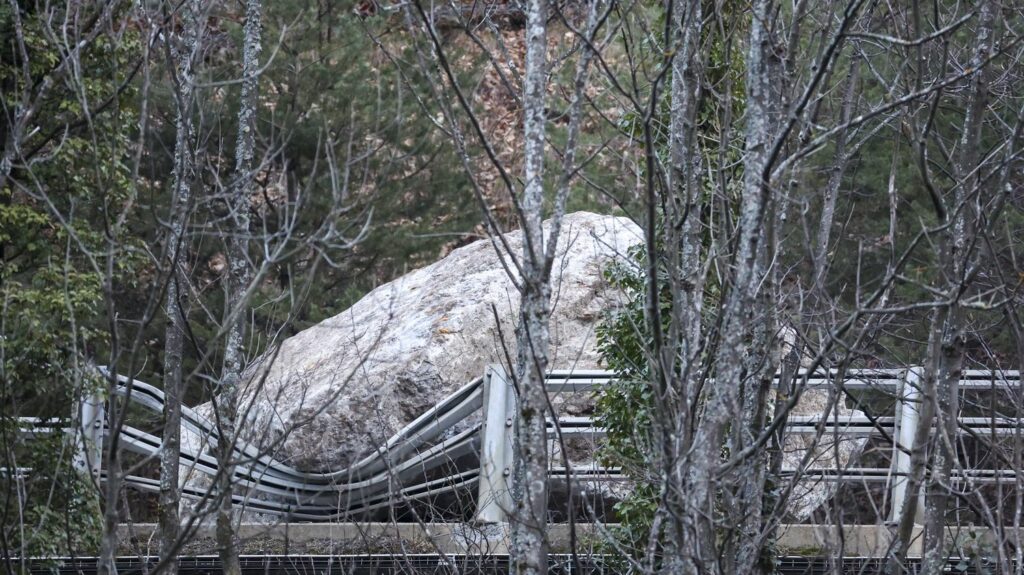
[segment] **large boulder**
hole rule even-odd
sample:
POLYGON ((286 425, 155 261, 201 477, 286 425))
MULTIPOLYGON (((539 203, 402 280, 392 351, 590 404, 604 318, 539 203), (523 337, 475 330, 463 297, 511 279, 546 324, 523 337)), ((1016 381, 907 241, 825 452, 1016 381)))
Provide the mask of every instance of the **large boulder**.
MULTIPOLYGON (((248 438, 256 444, 273 440, 273 457, 304 471, 339 470, 376 451, 388 438, 463 385, 482 375, 488 364, 506 364, 515 354, 514 328, 520 299, 507 270, 513 269, 509 252, 518 256, 523 250, 521 233, 509 232, 502 241, 482 240, 455 250, 443 259, 373 290, 349 309, 291 337, 247 369, 248 438)), ((612 261, 628 261, 626 252, 643 241, 641 229, 629 219, 579 212, 565 217, 554 267, 551 366, 555 368, 601 368, 594 331, 600 318, 623 303, 623 295, 606 281, 604 272, 612 261)), ((827 463, 847 466, 856 460, 864 444, 863 437, 840 441, 837 452, 798 435, 786 439, 784 468, 792 471, 810 450, 827 463)), ((833 484, 807 481, 796 490, 788 506, 792 516, 803 520, 834 493, 833 484)), ((810 415, 824 413, 828 392, 815 390, 806 392, 793 415, 810 415)), ((593 456, 593 445, 575 450, 570 444, 568 458, 582 464, 593 456)), ((860 414, 840 405, 840 417, 860 414)), ((582 404, 562 403, 569 415, 582 404)), ((616 491, 614 497, 630 487, 621 484, 616 491)), ((591 405, 584 397, 583 409, 591 405)), ((200 411, 210 414, 209 405, 200 411)))
MULTIPOLYGON (((277 350, 249 368, 251 417, 263 437, 285 437, 275 456, 303 470, 324 470, 344 467, 375 450, 391 435, 467 382, 481 375, 488 364, 503 363, 514 354, 514 328, 519 296, 501 260, 510 261, 506 249, 518 256, 523 249, 521 232, 510 232, 501 243, 482 240, 455 250, 443 259, 373 290, 349 309, 285 340, 277 350)), ((552 367, 599 368, 594 329, 599 318, 621 303, 621 294, 607 284, 603 272, 609 263, 643 240, 640 228, 629 219, 579 212, 565 217, 553 270, 553 311, 551 321, 552 367)))
MULTIPOLYGON (((827 432, 820 437, 792 434, 786 436, 783 445, 782 471, 788 473, 810 469, 845 469, 849 474, 851 468, 856 467, 867 441, 867 437, 852 435, 837 435, 827 432)), ((838 482, 809 475, 797 485, 788 501, 787 510, 792 520, 798 522, 806 520, 827 501, 835 495, 840 486, 838 482)), ((828 391, 816 389, 805 391, 797 404, 790 413, 790 417, 821 416, 825 414, 842 429, 841 425, 864 415, 864 412, 847 406, 841 400, 834 405, 828 391)))

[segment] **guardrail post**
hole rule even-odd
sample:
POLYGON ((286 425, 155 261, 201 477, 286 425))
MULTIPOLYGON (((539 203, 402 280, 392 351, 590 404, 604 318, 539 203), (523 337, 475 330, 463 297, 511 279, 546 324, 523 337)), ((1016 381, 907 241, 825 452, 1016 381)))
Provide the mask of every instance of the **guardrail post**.
POLYGON ((74 436, 76 450, 73 463, 76 470, 80 473, 90 473, 98 478, 101 470, 103 433, 105 420, 105 404, 101 395, 95 392, 82 397, 75 407, 77 413, 73 414, 72 420, 76 425, 74 436))
MULTIPOLYGON (((913 367, 908 370, 898 392, 895 413, 895 424, 894 435, 897 444, 893 448, 893 466, 894 476, 891 488, 891 500, 890 521, 898 524, 907 495, 909 475, 911 471, 911 454, 900 449, 901 446, 912 452, 915 446, 917 429, 920 416, 922 375, 923 367, 913 367)), ((924 501, 919 501, 915 516, 915 523, 923 523, 924 501)), ((924 493, 923 488, 917 496, 923 499, 924 493)))
POLYGON ((488 366, 484 376, 484 417, 483 438, 480 451, 480 469, 478 499, 476 518, 478 522, 491 523, 507 522, 507 512, 512 509, 511 478, 513 462, 513 438, 515 407, 515 396, 510 380, 501 366, 488 366))

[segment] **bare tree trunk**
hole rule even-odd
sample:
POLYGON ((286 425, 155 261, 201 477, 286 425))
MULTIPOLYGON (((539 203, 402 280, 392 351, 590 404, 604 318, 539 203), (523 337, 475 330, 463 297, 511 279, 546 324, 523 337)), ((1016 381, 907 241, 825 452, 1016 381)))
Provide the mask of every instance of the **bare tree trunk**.
POLYGON ((764 181, 766 160, 770 146, 772 94, 769 60, 771 36, 769 20, 774 10, 772 0, 754 1, 747 57, 746 99, 747 119, 745 131, 744 172, 736 253, 731 284, 722 310, 721 337, 715 360, 716 383, 709 393, 703 421, 696 432, 689 472, 688 513, 695 514, 696 536, 687 539, 686 556, 697 559, 701 571, 718 572, 715 533, 715 470, 718 464, 726 428, 742 410, 741 393, 746 355, 746 340, 758 289, 758 255, 761 248, 761 225, 766 219, 768 184, 764 181))
POLYGON ((180 526, 179 510, 180 502, 179 470, 181 413, 183 390, 183 347, 185 335, 189 277, 186 270, 187 242, 187 227, 191 205, 191 186, 195 177, 194 130, 191 116, 194 102, 193 87, 193 67, 197 57, 201 22, 199 3, 187 0, 182 6, 184 27, 181 45, 174 48, 174 62, 176 87, 175 94, 177 112, 170 228, 167 238, 167 252, 170 269, 167 280, 166 304, 167 326, 165 331, 163 440, 160 455, 159 534, 161 560, 166 561, 167 573, 177 573, 178 561, 170 559, 178 545, 180 526))
MULTIPOLYGON (((120 449, 118 445, 119 439, 117 433, 105 433, 103 455, 107 478, 101 485, 103 500, 103 537, 101 543, 98 569, 99 575, 115 575, 117 571, 115 562, 117 553, 121 479, 120 449)), ((107 421, 114 425, 121 419, 119 400, 111 394, 107 408, 107 421)), ((115 375, 109 375, 108 389, 115 389, 117 385, 115 375)))
MULTIPOLYGON (((773 287, 764 287, 755 299, 758 304, 752 335, 747 350, 745 382, 742 387, 742 421, 733 425, 733 445, 730 451, 737 453, 753 443, 764 430, 768 415, 767 409, 771 387, 779 362, 779 356, 774 350, 778 321, 776 302, 771 299, 776 294, 774 273, 767 264, 771 254, 778 253, 775 245, 770 251, 768 244, 774 243, 775 233, 769 232, 759 258, 757 276, 771 274, 771 279, 765 283, 773 287)), ((737 534, 736 568, 733 572, 764 573, 760 537, 764 522, 764 500, 768 466, 768 450, 759 450, 735 470, 736 496, 737 505, 731 523, 737 534)), ((776 226, 765 223, 772 228, 776 226)))
POLYGON ((517 331, 517 371, 520 388, 519 402, 518 467, 517 508, 513 518, 513 572, 525 575, 539 575, 547 573, 547 481, 548 469, 546 417, 548 402, 543 380, 548 367, 550 300, 550 283, 547 274, 544 236, 542 227, 544 196, 545 101, 547 81, 547 28, 548 6, 546 0, 531 0, 528 5, 524 86, 525 185, 521 205, 521 222, 524 240, 519 323, 517 331))
POLYGON ((924 573, 942 573, 947 559, 945 544, 945 521, 948 505, 951 474, 956 457, 957 418, 959 414, 959 387, 964 357, 964 338, 961 299, 970 279, 966 275, 972 257, 971 236, 974 229, 975 207, 982 183, 978 162, 983 117, 988 99, 983 63, 993 48, 993 24, 997 9, 990 0, 979 5, 979 22, 974 41, 975 49, 971 63, 972 69, 978 70, 971 78, 971 85, 954 173, 957 179, 954 189, 953 204, 946 209, 947 219, 952 225, 943 230, 939 261, 949 305, 943 316, 943 322, 932 326, 941 333, 940 345, 932 350, 937 353, 936 396, 937 431, 934 435, 934 468, 928 486, 925 510, 924 573))
MULTIPOLYGON (((923 439, 913 448, 907 498, 902 511, 888 572, 897 573, 906 556, 918 504, 916 495, 922 484, 927 489, 924 516, 923 573, 942 573, 947 558, 944 533, 952 471, 956 458, 957 417, 959 412, 959 387, 964 357, 964 332, 961 301, 970 280, 966 274, 972 257, 970 246, 977 209, 972 204, 980 195, 981 178, 977 168, 983 115, 987 100, 987 92, 982 70, 993 46, 993 22, 996 9, 992 2, 983 2, 978 8, 979 19, 970 69, 977 71, 971 76, 971 88, 967 96, 965 119, 952 172, 956 179, 951 199, 947 201, 932 192, 940 225, 936 243, 940 290, 945 296, 944 306, 933 311, 928 352, 928 364, 922 387, 921 415, 916 436, 923 439), (931 473, 925 476, 930 456, 931 473)), ((925 162, 919 160, 923 179, 930 181, 925 162)), ((915 27, 920 29, 919 14, 915 12, 915 27)), ((919 157, 924 157, 923 143, 919 143, 919 157)))
MULTIPOLYGON (((703 12, 701 1, 682 2, 672 14, 675 48, 670 89, 669 166, 667 184, 666 220, 664 224, 664 247, 669 263, 667 271, 672 307, 666 342, 652 367, 652 373, 660 373, 656 380, 667 382, 657 390, 659 399, 654 402, 656 447, 664 480, 662 505, 666 507, 667 518, 663 571, 678 572, 685 564, 682 542, 692 535, 694 527, 687 519, 682 491, 686 474, 683 455, 689 442, 689 418, 695 399, 696 382, 699 376, 704 281, 701 262, 703 250, 701 233, 702 187, 702 166, 697 127, 697 108, 703 87, 701 67, 703 60, 700 44, 703 12)), ((657 299, 649 304, 660 305, 657 299)))
POLYGON ((234 525, 233 502, 234 447, 237 433, 238 389, 244 364, 244 340, 248 306, 246 294, 251 277, 248 256, 250 193, 255 145, 262 4, 261 0, 247 0, 243 42, 242 78, 238 122, 235 175, 229 193, 231 220, 227 254, 228 266, 226 309, 228 328, 224 356, 224 366, 216 404, 218 412, 218 463, 221 473, 218 479, 219 508, 217 515, 217 543, 225 575, 237 575, 241 573, 234 525))
MULTIPOLYGON (((531 0, 526 7, 526 57, 523 77, 524 183, 521 193, 482 127, 481 121, 452 71, 444 46, 436 34, 435 20, 417 1, 410 5, 422 20, 439 68, 455 98, 458 108, 468 116, 473 134, 488 156, 488 164, 499 173, 502 185, 509 194, 522 231, 524 242, 521 254, 501 254, 507 271, 520 292, 520 305, 516 335, 515 381, 518 400, 515 441, 515 460, 512 485, 515 508, 510 515, 512 541, 510 546, 511 568, 514 573, 547 573, 547 506, 548 450, 546 415, 550 408, 544 380, 549 366, 549 324, 551 312, 551 276, 568 194, 577 169, 575 151, 580 134, 589 63, 595 54, 595 32, 599 25, 598 2, 590 5, 585 35, 573 29, 582 39, 580 57, 576 71, 561 173, 558 181, 546 238, 544 228, 544 174, 548 62, 547 25, 549 6, 547 0, 531 0)), ((433 94, 440 103, 467 173, 475 180, 475 171, 452 107, 440 90, 433 94)), ((482 208, 488 231, 500 253, 507 244, 499 237, 499 227, 478 182, 474 181, 474 192, 482 208)), ((421 59, 421 69, 428 68, 421 59)))
MULTIPOLYGON (((818 232, 812 255, 812 265, 814 272, 812 288, 812 296, 820 307, 825 297, 825 281, 828 271, 828 253, 838 194, 849 158, 847 148, 848 131, 842 131, 836 136, 834 157, 825 191, 818 232)), ((855 59, 850 65, 847 75, 845 93, 840 121, 845 123, 850 121, 855 104, 859 69, 859 59, 855 59)))

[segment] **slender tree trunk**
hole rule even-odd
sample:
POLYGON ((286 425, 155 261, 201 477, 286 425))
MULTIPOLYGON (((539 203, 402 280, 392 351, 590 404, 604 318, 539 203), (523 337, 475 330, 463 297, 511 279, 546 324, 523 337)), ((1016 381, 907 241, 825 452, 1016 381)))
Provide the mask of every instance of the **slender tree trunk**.
POLYGON ((519 397, 518 462, 519 484, 516 489, 518 497, 516 512, 512 518, 514 533, 513 565, 515 574, 542 574, 547 572, 547 545, 546 532, 548 459, 547 454, 547 431, 546 427, 547 399, 544 387, 544 375, 547 370, 548 327, 550 292, 548 285, 535 285, 532 289, 524 286, 521 299, 520 324, 517 335, 519 351, 518 363, 520 393, 519 397))
POLYGON ((703 295, 701 216, 703 192, 701 184, 702 164, 696 124, 697 106, 702 90, 702 56, 700 45, 703 12, 701 1, 681 2, 672 13, 675 48, 670 89, 669 167, 667 182, 666 220, 663 225, 663 245, 668 261, 668 286, 671 292, 671 314, 666 340, 652 371, 662 373, 658 380, 668 383, 658 390, 658 398, 654 403, 656 440, 664 483, 662 495, 667 517, 663 572, 678 572, 686 561, 682 542, 693 534, 693 525, 688 522, 682 492, 686 474, 684 455, 689 441, 689 418, 694 402, 695 382, 699 376, 699 357, 703 295))
POLYGON ((548 572, 547 514, 548 510, 548 433, 545 418, 548 408, 547 392, 544 387, 544 374, 548 370, 549 320, 551 313, 551 286, 545 273, 544 232, 544 177, 545 97, 547 89, 548 5, 547 0, 530 0, 527 9, 526 32, 526 68, 523 80, 523 127, 525 143, 525 185, 522 196, 523 270, 519 308, 519 324, 516 337, 519 388, 518 488, 518 499, 513 520, 513 572, 525 575, 541 575, 548 572))
POLYGON ((927 483, 924 517, 925 524, 923 558, 925 562, 921 573, 936 574, 944 572, 947 556, 945 545, 945 521, 949 495, 949 481, 956 455, 955 446, 958 428, 957 424, 959 385, 963 359, 963 335, 960 325, 961 321, 956 310, 950 309, 945 315, 945 324, 932 327, 942 332, 941 343, 938 347, 938 370, 936 376, 935 395, 931 398, 926 397, 924 401, 934 401, 937 428, 931 436, 935 440, 932 452, 932 472, 927 483))
MULTIPOLYGON (((675 25, 678 30, 680 44, 673 62, 671 90, 670 135, 670 154, 668 218, 665 228, 666 249, 670 254, 672 264, 669 270, 673 293, 673 317, 670 340, 678 343, 678 348, 668 351, 674 356, 663 361, 666 365, 673 363, 673 357, 679 357, 687 364, 697 361, 700 342, 703 295, 701 224, 702 196, 702 164, 697 131, 697 104, 701 96, 702 87, 700 39, 703 14, 701 1, 692 1, 679 6, 675 25)), ((684 386, 678 390, 687 407, 692 403, 691 388, 684 379, 684 386)))
MULTIPOLYGON (((767 283, 773 287, 763 289, 756 299, 759 316, 754 321, 753 333, 747 350, 746 373, 742 397, 742 423, 734 426, 732 453, 739 452, 755 441, 765 428, 768 415, 769 392, 780 360, 775 350, 778 320, 775 302, 770 298, 776 294, 774 273, 768 266, 769 253, 775 253, 776 249, 768 250, 766 244, 759 259, 757 275, 771 274, 772 278, 767 283)), ((736 572, 753 574, 765 572, 761 549, 761 533, 764 523, 764 503, 768 464, 768 450, 760 450, 734 471, 738 506, 730 523, 737 532, 736 572)))
POLYGON ((715 469, 719 463, 725 430, 742 410, 741 391, 746 354, 746 341, 759 283, 757 259, 762 238, 762 224, 766 219, 768 184, 763 178, 771 131, 772 90, 769 64, 771 36, 769 20, 774 10, 772 0, 755 0, 752 5, 753 9, 747 56, 746 98, 747 118, 745 131, 744 176, 739 221, 737 251, 731 276, 732 280, 722 311, 721 336, 715 363, 716 382, 709 392, 703 420, 696 432, 689 472, 688 514, 695 514, 696 536, 686 540, 686 556, 696 558, 701 572, 718 572, 715 524, 715 469))
MULTIPOLYGON (((906 497, 899 512, 899 517, 891 552, 886 565, 886 573, 890 575, 905 572, 904 568, 912 536, 918 509, 918 495, 924 483, 928 457, 928 442, 923 439, 929 437, 934 417, 935 402, 928 399, 935 397, 935 379, 936 367, 932 361, 935 356, 934 350, 937 346, 939 333, 933 327, 943 324, 941 319, 946 310, 937 308, 931 314, 931 323, 927 351, 927 364, 923 373, 917 382, 921 387, 922 403, 915 407, 919 412, 914 445, 905 447, 911 449, 910 470, 906 482, 906 497)), ((913 82, 916 89, 920 89, 923 84, 924 70, 927 61, 924 55, 925 46, 919 45, 909 50, 907 56, 915 61, 913 82)), ((910 5, 909 32, 916 37, 922 33, 921 12, 919 4, 915 2, 910 5)), ((920 147, 922 143, 914 141, 915 146, 920 147)), ((922 177, 927 177, 927 173, 922 173, 922 177)))
MULTIPOLYGON (((187 219, 185 215, 186 207, 178 206, 181 213, 174 216, 172 238, 172 268, 168 281, 166 310, 167 322, 165 333, 164 368, 164 385, 165 401, 163 411, 163 439, 160 456, 159 524, 160 528, 160 551, 162 559, 170 555, 177 543, 179 531, 179 512, 180 496, 179 473, 181 409, 183 391, 182 366, 186 305, 188 277, 183 268, 185 264, 182 242, 182 233, 187 219)), ((184 203, 188 201, 188 184, 176 186, 177 201, 184 203)), ((177 572, 176 564, 168 564, 168 573, 177 572)))
POLYGON ((250 193, 255 145, 258 87, 259 57, 261 49, 261 0, 246 0, 246 20, 243 32, 243 63, 237 137, 235 174, 229 193, 228 201, 231 209, 231 230, 228 245, 228 267, 226 309, 228 328, 224 357, 224 365, 217 402, 219 432, 218 439, 218 463, 221 473, 218 479, 219 507, 217 517, 217 543, 225 575, 240 575, 241 569, 238 557, 233 508, 233 494, 234 448, 237 435, 238 389, 244 364, 244 343, 247 302, 246 293, 251 276, 248 255, 250 193))
POLYGON ((167 561, 167 573, 177 573, 177 560, 168 560, 175 552, 180 532, 179 508, 180 504, 179 472, 181 411, 183 395, 183 347, 185 335, 189 277, 185 267, 188 250, 187 228, 191 206, 191 187, 195 177, 194 138, 192 111, 194 102, 193 87, 193 67, 197 57, 201 22, 199 2, 188 0, 182 5, 184 28, 180 46, 175 46, 176 91, 175 95, 177 111, 170 230, 167 239, 167 251, 170 269, 166 294, 167 327, 165 333, 163 439, 160 455, 159 534, 161 560, 167 561))
MULTIPOLYGON (((812 287, 812 296, 818 305, 812 312, 819 312, 825 296, 824 286, 828 271, 828 251, 838 195, 848 161, 847 145, 848 131, 843 130, 837 134, 835 144, 835 153, 824 195, 818 232, 812 256, 812 265, 814 276, 812 287)), ((854 108, 857 94, 856 89, 859 73, 859 59, 854 59, 851 63, 847 74, 845 95, 843 100, 841 122, 849 122, 854 108)), ((823 335, 820 340, 825 340, 823 335)))
POLYGON ((545 242, 542 228, 544 196, 545 101, 547 81, 547 18, 548 6, 546 0, 529 0, 526 33, 526 56, 524 86, 525 186, 521 203, 524 244, 519 322, 517 333, 517 369, 520 388, 519 404, 518 465, 517 509, 513 517, 513 572, 526 575, 539 575, 547 573, 547 480, 548 470, 546 416, 548 403, 544 383, 544 376, 548 367, 550 301, 550 284, 546 272, 545 242))
MULTIPOLYGON (((120 450, 118 444, 118 438, 115 433, 106 433, 103 440, 104 444, 103 454, 107 479, 101 485, 103 500, 103 537, 101 543, 98 569, 99 575, 115 575, 117 571, 115 562, 117 553, 121 479, 120 450)), ((118 399, 111 394, 107 408, 107 421, 113 423, 120 420, 119 405, 118 399)), ((108 388, 112 390, 116 388, 117 382, 111 374, 108 388)))
POLYGON ((979 22, 974 41, 975 50, 971 62, 972 69, 979 70, 973 75, 954 172, 958 180, 954 189, 953 204, 946 209, 947 217, 952 217, 952 226, 943 231, 939 260, 949 304, 942 324, 933 325, 933 330, 941 330, 941 342, 934 351, 938 353, 935 402, 937 415, 934 454, 934 470, 928 485, 925 510, 924 573, 941 573, 947 558, 945 543, 945 520, 948 506, 950 478, 956 457, 957 418, 959 414, 959 387, 964 357, 963 315, 960 300, 969 278, 965 277, 972 255, 969 246, 974 227, 975 205, 983 184, 978 168, 979 149, 981 142, 982 116, 987 105, 988 93, 982 64, 993 48, 994 20, 997 10, 992 1, 983 1, 979 7, 979 22))

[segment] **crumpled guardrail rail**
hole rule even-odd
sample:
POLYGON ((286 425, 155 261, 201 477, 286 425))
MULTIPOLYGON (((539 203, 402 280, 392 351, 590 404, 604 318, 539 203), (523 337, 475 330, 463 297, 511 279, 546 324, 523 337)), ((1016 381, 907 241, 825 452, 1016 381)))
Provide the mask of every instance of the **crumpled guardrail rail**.
MULTIPOLYGON (((478 485, 478 519, 502 521, 508 508, 509 454, 515 412, 510 380, 499 367, 492 367, 398 431, 378 450, 346 468, 320 473, 299 471, 258 446, 240 441, 234 448, 233 483, 241 488, 234 501, 251 511, 314 521, 334 521, 408 500, 421 499, 478 485), (481 456, 480 467, 429 480, 427 472, 475 452, 481 456), (476 423, 449 437, 443 437, 483 407, 483 423, 476 423), (497 405, 484 405, 488 398, 499 400, 497 405)), ((822 422, 818 416, 791 416, 785 429, 788 434, 814 434, 820 422, 826 433, 838 436, 869 436, 884 430, 896 440, 892 468, 805 469, 800 475, 827 481, 886 482, 893 489, 894 501, 907 495, 899 491, 914 439, 911 433, 915 402, 920 402, 919 368, 848 370, 841 385, 846 390, 885 390, 897 400, 896 417, 833 416, 822 422)), ((593 392, 615 380, 615 373, 593 370, 559 370, 550 372, 546 383, 550 392, 593 392)), ((117 374, 114 393, 154 412, 162 412, 165 394, 155 386, 117 374)), ((1020 373, 1015 371, 964 370, 960 388, 978 390, 1020 387, 1020 373)), ((964 417, 960 419, 962 433, 1012 434, 1021 432, 1020 419, 964 417)), ((548 423, 550 435, 601 437, 605 432, 589 417, 564 417, 548 423)), ((158 455, 162 439, 133 427, 122 426, 120 439, 125 449, 147 457, 158 455)), ((216 444, 217 426, 192 408, 183 407, 183 425, 207 444, 216 444)), ((622 481, 621 470, 591 467, 575 469, 552 469, 552 477, 570 476, 582 481, 622 481)), ((183 446, 181 456, 190 470, 215 477, 220 471, 215 457, 183 446)), ((1016 479, 1016 470, 977 470, 955 474, 955 480, 985 483, 1016 479)), ((837 388, 837 371, 798 374, 798 381, 808 389, 837 388)), ((54 426, 34 418, 22 418, 22 436, 53 432, 76 433, 77 429, 54 426)), ((158 491, 159 483, 152 478, 125 476, 126 484, 145 491, 158 491)), ((208 496, 203 489, 185 485, 183 494, 194 499, 208 496)), ((111 375, 105 368, 99 368, 105 378, 111 375)))

